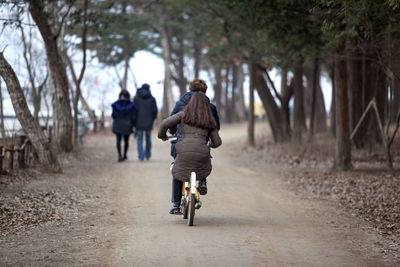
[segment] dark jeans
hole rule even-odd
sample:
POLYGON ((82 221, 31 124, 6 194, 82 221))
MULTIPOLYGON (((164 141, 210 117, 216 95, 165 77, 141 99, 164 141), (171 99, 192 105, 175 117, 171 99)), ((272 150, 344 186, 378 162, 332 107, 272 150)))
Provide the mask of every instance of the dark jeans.
POLYGON ((171 202, 174 203, 180 203, 182 196, 182 190, 183 182, 178 180, 174 178, 172 178, 172 195, 171 202))
POLYGON ((121 143, 122 137, 124 140, 124 157, 126 157, 129 145, 129 138, 130 134, 126 135, 116 134, 116 145, 119 157, 121 157, 121 143))
POLYGON ((137 142, 138 156, 139 160, 143 160, 144 158, 149 159, 151 156, 151 131, 136 131, 137 139, 138 139, 137 142), (145 137, 146 141, 145 151, 143 151, 143 133, 145 133, 145 137))

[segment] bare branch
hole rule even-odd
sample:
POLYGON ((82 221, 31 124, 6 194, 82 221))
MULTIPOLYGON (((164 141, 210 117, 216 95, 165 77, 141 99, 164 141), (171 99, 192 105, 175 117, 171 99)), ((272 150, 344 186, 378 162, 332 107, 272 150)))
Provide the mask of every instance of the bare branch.
POLYGON ((279 100, 281 102, 282 102, 282 98, 280 94, 278 93, 273 81, 272 80, 270 77, 270 76, 267 70, 265 68, 265 72, 268 80, 273 89, 274 92, 276 96, 279 100))
POLYGON ((56 32, 56 34, 54 35, 56 39, 58 38, 61 32, 66 18, 69 14, 70 11, 72 7, 72 5, 70 5, 69 7, 68 5, 68 9, 67 11, 62 18, 59 28, 56 32))
POLYGON ((87 22, 87 14, 88 4, 88 0, 85 0, 84 5, 84 19, 83 23, 82 40, 82 49, 83 53, 82 66, 80 74, 78 80, 79 85, 81 84, 84 74, 86 66, 86 59, 87 55, 86 51, 87 45, 87 22))
POLYGON ((0 18, 0 22, 1 21, 9 22, 10 24, 15 23, 18 25, 16 26, 22 26, 20 25, 35 27, 36 25, 37 24, 28 23, 21 21, 17 19, 10 19, 0 18))

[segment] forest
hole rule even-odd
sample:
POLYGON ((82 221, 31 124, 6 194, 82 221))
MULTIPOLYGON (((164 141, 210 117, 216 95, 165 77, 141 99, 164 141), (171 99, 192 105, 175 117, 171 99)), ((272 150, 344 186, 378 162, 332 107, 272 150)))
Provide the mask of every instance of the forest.
MULTIPOLYGON (((19 78, 5 57, 1 57, 1 73, 20 123, 32 142, 45 169, 58 172, 57 152, 71 152, 76 144, 77 114, 82 109, 95 122, 96 117, 81 92, 89 55, 108 67, 116 67, 120 88, 127 88, 130 61, 137 51, 147 50, 163 59, 164 67, 162 117, 168 116, 174 102, 172 87, 177 86, 181 95, 187 90, 188 81, 204 72, 212 79, 213 100, 223 121, 227 123, 242 120, 248 120, 248 144, 254 145, 254 113, 247 110, 254 110, 254 91, 258 94, 265 110, 275 143, 293 142, 300 144, 312 139, 315 132, 330 131, 336 140, 334 168, 340 170, 351 169, 351 149, 384 146, 387 152, 388 167, 392 170, 391 146, 398 129, 400 88, 399 81, 399 53, 396 48, 399 41, 399 2, 394 0, 378 1, 310 1, 304 0, 280 1, 190 1, 2 1, 1 6, 7 16, 2 18, 3 30, 10 27, 20 38, 24 48, 21 52, 26 70, 21 75, 28 76, 31 88, 21 88, 19 78), (45 92, 52 97, 51 111, 53 116, 54 135, 51 146, 39 128, 38 119, 45 92), (320 84, 322 74, 329 78, 332 84, 332 102, 328 111, 320 84), (275 68, 281 75, 280 91, 268 73, 275 68), (38 62, 34 53, 46 54, 46 58, 38 62), (33 109, 30 113, 26 103, 32 103, 33 109), (250 81, 245 89, 245 78, 250 81)), ((4 41, 2 56, 8 47, 4 41)))
MULTIPOLYGON (((198 262, 212 266, 286 266, 296 264, 303 266, 394 266, 400 263, 400 182, 399 177, 400 141, 398 134, 400 117, 400 0, 32 0, 0 0, 0 237, 0 262, 10 265, 56 265, 127 266, 182 265, 181 252, 188 247, 202 250, 206 257, 198 262), (153 200, 169 199, 170 186, 164 179, 170 162, 169 146, 153 138, 153 160, 140 164, 129 154, 129 161, 118 165, 114 160, 115 147, 107 119, 111 101, 110 88, 99 86, 99 79, 115 80, 114 97, 123 89, 128 89, 132 96, 139 87, 132 65, 136 56, 143 52, 159 59, 162 64, 162 79, 151 81, 162 89, 156 125, 170 115, 177 100, 188 91, 189 82, 198 77, 208 82, 207 96, 216 107, 221 121, 222 148, 213 153, 213 173, 219 179, 209 178, 209 199, 196 221, 200 226, 192 233, 198 243, 187 238, 188 234, 170 218, 159 213, 162 204, 153 200), (92 132, 83 143, 78 132, 80 115, 90 122, 92 132), (11 106, 21 131, 11 131, 6 124, 10 117, 7 107, 11 106), (14 239, 14 235, 23 225, 41 225, 37 232, 30 228, 14 239), (171 236, 176 236, 179 253, 162 246, 171 242, 171 236), (118 260, 107 256, 111 248, 126 255, 118 260), (336 206, 315 201, 314 197, 336 201, 336 206), (150 249, 160 251, 158 257, 148 257, 150 249), (32 167, 30 171, 12 172, 14 164, 23 170, 32 167)), ((188 265, 197 254, 188 252, 188 265)))
POLYGON ((254 113, 246 110, 254 110, 254 91, 258 93, 264 107, 275 143, 292 142, 300 144, 316 132, 331 131, 336 138, 334 168, 341 170, 351 169, 351 143, 357 148, 385 145, 388 157, 388 165, 392 170, 391 147, 398 128, 400 87, 399 82, 399 53, 396 48, 399 41, 399 2, 394 0, 378 1, 200 1, 88 1, 2 1, 2 9, 8 11, 8 17, 2 18, 3 28, 8 27, 19 34, 24 45, 23 58, 32 88, 21 89, 16 75, 6 58, 1 57, 1 75, 6 85, 19 121, 31 140, 43 165, 50 170, 58 170, 57 151, 70 152, 76 144, 77 113, 84 108, 92 120, 96 120, 88 102, 82 96, 81 89, 89 54, 106 66, 122 65, 119 75, 121 88, 126 88, 129 72, 129 62, 137 51, 147 50, 161 57, 164 63, 164 88, 161 116, 167 117, 173 104, 172 86, 177 86, 181 95, 187 90, 188 81, 205 70, 212 79, 213 100, 224 122, 248 119, 248 143, 254 145, 254 113), (42 107, 44 86, 51 93, 54 130, 51 150, 45 149, 50 146, 37 125, 39 111, 42 107), (332 82, 332 98, 331 109, 328 114, 320 84, 320 75, 326 75, 332 82), (274 68, 279 71, 281 79, 279 92, 268 72, 274 68), (46 61, 36 62, 32 51, 39 48, 46 54, 46 61), (249 90, 249 107, 245 106, 244 90, 249 90), (33 115, 26 107, 27 100, 33 103, 33 115), (357 124, 367 109, 371 109, 356 129, 357 124), (32 28, 39 29, 41 39, 34 35, 32 28), (244 88, 244 79, 249 77, 249 88, 244 88))

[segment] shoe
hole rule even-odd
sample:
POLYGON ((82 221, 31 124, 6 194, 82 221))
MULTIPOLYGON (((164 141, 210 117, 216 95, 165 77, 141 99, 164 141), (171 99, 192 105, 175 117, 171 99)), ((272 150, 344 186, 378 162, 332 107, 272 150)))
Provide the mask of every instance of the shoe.
POLYGON ((207 193, 207 183, 206 179, 201 180, 199 182, 199 186, 198 190, 201 196, 202 195, 206 195, 207 193))
POLYGON ((169 213, 174 215, 178 215, 182 214, 180 210, 180 203, 176 202, 174 202, 172 207, 169 213))
POLYGON ((128 159, 126 155, 123 157, 123 159, 124 161, 128 159))
POLYGON ((121 156, 118 157, 118 162, 120 162, 124 161, 124 158, 121 156))

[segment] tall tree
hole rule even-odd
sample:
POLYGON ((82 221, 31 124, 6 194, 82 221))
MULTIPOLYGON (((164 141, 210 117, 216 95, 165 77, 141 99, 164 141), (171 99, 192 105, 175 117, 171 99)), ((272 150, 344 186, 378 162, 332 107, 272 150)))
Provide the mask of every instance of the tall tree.
POLYGON ((37 154, 42 167, 46 172, 60 172, 62 171, 60 163, 58 162, 57 155, 52 146, 48 137, 44 133, 39 124, 33 117, 29 110, 26 100, 16 74, 8 62, 7 62, 2 53, 0 53, 0 74, 5 81, 16 115, 24 131, 27 135, 33 146, 37 154))
POLYGON ((69 93, 68 81, 66 71, 57 43, 60 28, 56 33, 52 28, 50 20, 51 18, 46 10, 46 1, 30 1, 29 10, 41 34, 45 44, 47 57, 49 64, 49 69, 52 87, 53 87, 53 108, 54 140, 61 152, 69 152, 73 150, 72 133, 72 118, 69 93))
POLYGON ((249 87, 249 100, 248 121, 248 143, 251 147, 255 145, 255 126, 254 105, 254 90, 256 81, 256 64, 252 62, 249 65, 250 82, 249 87))
POLYGON ((6 134, 5 130, 4 119, 4 114, 3 97, 2 80, 0 77, 0 125, 0 132, 2 137, 3 143, 4 146, 6 134))
POLYGON ((303 59, 301 58, 296 60, 294 68, 294 119, 293 117, 294 123, 294 141, 300 145, 302 141, 302 134, 306 128, 305 114, 304 109, 304 99, 303 76, 303 59))
POLYGON ((78 133, 78 112, 79 114, 78 105, 81 98, 81 85, 84 75, 86 69, 87 45, 87 36, 88 20, 88 16, 89 0, 84 0, 82 8, 78 12, 78 16, 82 17, 82 25, 80 25, 82 28, 81 38, 82 58, 82 66, 78 77, 73 65, 70 57, 65 53, 66 58, 74 81, 75 87, 75 94, 73 97, 73 105, 74 115, 73 119, 74 139, 75 146, 77 146, 79 142, 78 133))
POLYGON ((170 61, 171 55, 170 49, 168 41, 167 31, 165 27, 165 21, 163 17, 162 13, 160 13, 159 18, 158 29, 160 33, 162 52, 164 63, 164 85, 163 104, 162 108, 161 113, 164 118, 168 116, 171 112, 174 104, 173 100, 171 78, 172 80, 171 65, 170 61))

